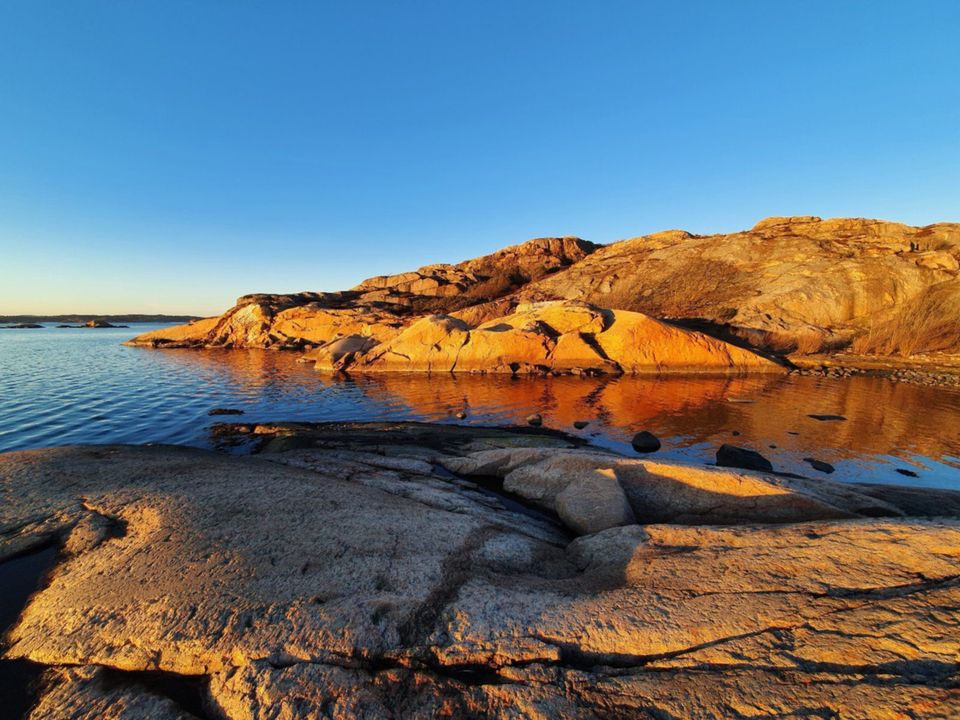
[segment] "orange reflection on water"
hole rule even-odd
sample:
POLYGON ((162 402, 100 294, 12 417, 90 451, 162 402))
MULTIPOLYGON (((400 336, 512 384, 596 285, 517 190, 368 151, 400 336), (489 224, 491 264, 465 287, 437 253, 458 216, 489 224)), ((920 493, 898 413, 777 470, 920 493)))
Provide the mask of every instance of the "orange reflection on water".
POLYGON ((634 432, 645 429, 670 440, 669 448, 700 446, 700 457, 712 457, 713 449, 725 441, 755 448, 785 464, 796 461, 792 469, 807 469, 801 458, 811 455, 826 460, 921 456, 960 463, 960 391, 898 383, 877 377, 830 378, 756 375, 736 376, 512 377, 499 375, 409 374, 389 373, 336 377, 314 371, 311 366, 297 363, 295 355, 268 351, 148 351, 218 382, 242 387, 246 396, 256 397, 270 408, 270 420, 294 419, 335 420, 346 418, 452 420, 458 411, 467 411, 467 422, 523 424, 530 413, 541 413, 545 426, 574 432, 574 420, 590 421, 583 435, 619 442, 628 441, 634 432), (836 414, 848 418, 839 422, 820 422, 808 416, 812 414, 836 414))

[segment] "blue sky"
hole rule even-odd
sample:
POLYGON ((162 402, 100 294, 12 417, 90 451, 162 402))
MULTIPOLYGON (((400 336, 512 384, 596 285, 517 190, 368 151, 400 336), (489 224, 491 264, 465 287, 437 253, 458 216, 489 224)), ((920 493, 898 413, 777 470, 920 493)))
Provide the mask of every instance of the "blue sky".
POLYGON ((471 257, 539 235, 576 235, 603 243, 675 226, 697 232, 736 231, 770 215, 868 216, 919 224, 960 218, 960 2, 562 2, 462 2, 104 1, 5 0, 0 6, 0 312, 220 312, 245 292, 343 289, 367 276, 471 257))

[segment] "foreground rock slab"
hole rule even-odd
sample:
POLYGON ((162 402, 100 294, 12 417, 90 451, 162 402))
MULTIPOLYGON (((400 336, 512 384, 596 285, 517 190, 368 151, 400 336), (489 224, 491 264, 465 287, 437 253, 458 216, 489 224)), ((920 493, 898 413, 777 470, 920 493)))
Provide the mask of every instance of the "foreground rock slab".
POLYGON ((558 434, 458 428, 429 433, 429 425, 277 426, 260 430, 263 453, 243 458, 177 447, 78 447, 0 454, 0 559, 57 541, 58 563, 9 633, 6 655, 49 666, 34 717, 190 717, 191 711, 143 680, 142 670, 202 683, 205 715, 217 718, 422 717, 625 718, 774 716, 909 717, 956 717, 959 646, 960 520, 907 517, 908 511, 932 511, 913 491, 881 499, 877 487, 816 496, 801 480, 630 459, 581 447, 558 434), (639 521, 585 534, 490 490, 488 480, 525 472, 557 479, 591 472, 590 465, 608 469, 628 500, 639 521), (789 523, 723 526, 710 514, 655 509, 670 496, 655 490, 670 476, 718 489, 775 487, 790 506, 789 523), (855 510, 865 497, 892 517, 863 518, 855 510), (673 516, 672 524, 647 522, 659 512, 673 516))

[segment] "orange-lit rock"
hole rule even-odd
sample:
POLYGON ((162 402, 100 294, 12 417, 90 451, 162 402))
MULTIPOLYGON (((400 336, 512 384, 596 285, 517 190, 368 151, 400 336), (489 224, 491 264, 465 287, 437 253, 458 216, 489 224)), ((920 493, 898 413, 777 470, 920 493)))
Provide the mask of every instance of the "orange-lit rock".
MULTIPOLYGON (((270 347, 294 350, 355 334, 386 341, 402 328, 431 314, 450 314, 473 327, 510 314, 521 302, 575 300, 618 311, 626 310, 687 323, 722 335, 729 331, 756 347, 783 352, 831 352, 880 332, 885 338, 863 352, 908 352, 896 343, 898 330, 917 325, 913 317, 928 314, 931 308, 960 308, 960 225, 951 222, 917 227, 883 221, 854 218, 771 217, 742 232, 700 236, 675 229, 600 246, 575 238, 540 238, 454 265, 437 264, 398 274, 367 279, 349 291, 246 295, 216 321, 147 333, 129 342, 152 347, 270 347)), ((953 313, 909 344, 909 352, 956 349, 960 332, 953 313)))
POLYGON ((392 340, 374 347, 341 367, 349 371, 478 372, 529 374, 584 372, 599 374, 692 372, 783 372, 779 365, 757 354, 696 332, 675 327, 638 313, 605 310, 580 303, 538 303, 518 306, 513 314, 490 320, 472 330, 464 321, 447 316, 430 316, 411 325, 392 340))

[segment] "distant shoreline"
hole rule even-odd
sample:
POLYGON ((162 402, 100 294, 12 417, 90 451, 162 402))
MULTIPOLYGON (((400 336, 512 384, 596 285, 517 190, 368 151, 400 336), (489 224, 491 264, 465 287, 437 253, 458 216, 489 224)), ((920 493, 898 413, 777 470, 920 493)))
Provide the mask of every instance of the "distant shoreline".
POLYGON ((141 314, 108 315, 86 314, 66 314, 64 315, 0 315, 0 323, 82 323, 93 320, 100 320, 113 323, 161 322, 180 323, 201 319, 202 316, 185 315, 141 314))

